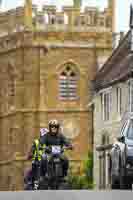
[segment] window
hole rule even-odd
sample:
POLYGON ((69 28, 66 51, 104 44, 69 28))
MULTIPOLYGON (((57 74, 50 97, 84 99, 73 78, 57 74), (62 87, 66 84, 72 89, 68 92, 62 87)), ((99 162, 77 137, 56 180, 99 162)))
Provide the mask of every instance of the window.
POLYGON ((48 24, 49 22, 49 17, 47 13, 45 13, 44 16, 44 20, 45 24, 48 24))
POLYGON ((133 141, 133 120, 131 120, 127 131, 127 137, 128 139, 132 139, 133 141))
POLYGON ((129 129, 130 120, 127 120, 123 125, 120 132, 120 135, 125 136, 127 135, 128 127, 129 129))
POLYGON ((68 16, 65 12, 64 14, 64 24, 67 25, 68 23, 68 16))
POLYGON ((102 94, 102 113, 103 119, 104 121, 108 121, 110 116, 110 111, 111 99, 110 92, 106 92, 102 94))
POLYGON ((133 80, 130 80, 129 83, 129 104, 130 112, 133 112, 133 80))
POLYGON ((107 131, 106 133, 102 134, 101 140, 101 144, 104 145, 105 144, 109 144, 109 136, 107 131))
POLYGON ((10 97, 14 97, 15 95, 15 84, 14 80, 10 80, 9 83, 8 87, 9 89, 9 93, 8 93, 10 97))
POLYGON ((86 24, 85 19, 85 17, 83 16, 81 16, 81 25, 85 25, 86 24))
POLYGON ((37 22, 40 24, 44 24, 45 20, 43 15, 38 15, 37 18, 37 22))
POLYGON ((64 16, 57 16, 56 19, 59 25, 60 24, 64 24, 64 16))
POLYGON ((116 91, 117 93, 117 111, 121 116, 122 108, 122 90, 121 92, 122 89, 118 87, 116 91))
POLYGON ((104 19, 101 18, 100 21, 100 26, 104 26, 104 19))
POLYGON ((15 94, 15 77, 13 73, 14 72, 14 68, 10 65, 9 64, 8 73, 9 77, 8 78, 8 83, 7 88, 8 86, 7 90, 8 88, 8 109, 10 107, 11 109, 11 106, 14 106, 15 94))
POLYGON ((71 64, 67 64, 65 67, 65 68, 61 73, 59 79, 59 98, 62 100, 73 100, 77 99, 77 75, 75 71, 74 69, 73 71, 71 64))
POLYGON ((77 17, 74 22, 75 27, 76 26, 80 24, 80 19, 81 18, 77 17))
POLYGON ((87 17, 87 25, 90 25, 91 21, 89 14, 87 17))
POLYGON ((51 14, 50 17, 50 24, 54 25, 56 22, 56 16, 53 14, 51 14))
POLYGON ((106 27, 109 28, 111 27, 111 22, 112 24, 111 20, 110 16, 109 18, 108 16, 106 19, 106 27))

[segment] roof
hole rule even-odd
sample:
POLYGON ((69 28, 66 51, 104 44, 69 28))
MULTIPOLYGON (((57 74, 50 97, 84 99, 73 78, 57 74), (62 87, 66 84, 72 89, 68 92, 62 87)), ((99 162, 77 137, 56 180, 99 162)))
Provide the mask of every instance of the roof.
POLYGON ((98 72, 96 75, 95 79, 93 81, 94 90, 97 91, 98 91, 104 88, 111 86, 117 82, 120 82, 128 78, 131 74, 133 69, 133 64, 132 66, 133 60, 133 54, 130 50, 130 39, 131 33, 130 30, 121 42, 119 46, 114 50, 112 54, 104 65, 98 72))

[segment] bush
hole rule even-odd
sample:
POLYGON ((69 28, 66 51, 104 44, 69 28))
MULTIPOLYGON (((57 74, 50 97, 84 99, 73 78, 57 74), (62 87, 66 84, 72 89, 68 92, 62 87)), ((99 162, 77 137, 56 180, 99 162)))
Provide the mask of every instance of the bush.
POLYGON ((69 175, 68 179, 69 183, 70 184, 72 189, 93 189, 94 186, 93 181, 93 155, 92 153, 88 153, 88 157, 87 158, 84 162, 83 171, 83 175, 81 176, 71 175, 73 174, 69 175))

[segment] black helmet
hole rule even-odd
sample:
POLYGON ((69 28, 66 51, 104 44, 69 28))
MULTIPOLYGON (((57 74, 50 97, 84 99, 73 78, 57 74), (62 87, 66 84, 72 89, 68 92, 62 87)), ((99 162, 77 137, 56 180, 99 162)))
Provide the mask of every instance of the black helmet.
POLYGON ((59 122, 57 121, 59 120, 53 119, 49 121, 49 128, 54 127, 59 128, 60 126, 59 122))

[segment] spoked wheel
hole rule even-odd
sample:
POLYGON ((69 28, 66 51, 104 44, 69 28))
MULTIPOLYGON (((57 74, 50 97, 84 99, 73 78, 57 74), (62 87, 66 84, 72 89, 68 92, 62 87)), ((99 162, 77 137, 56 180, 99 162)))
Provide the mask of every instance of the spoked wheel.
POLYGON ((61 182, 58 189, 61 190, 70 190, 71 188, 70 184, 66 182, 61 182))
POLYGON ((40 180, 39 185, 39 190, 48 190, 48 181, 44 176, 43 180, 40 180))

